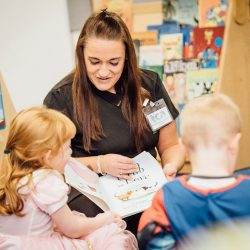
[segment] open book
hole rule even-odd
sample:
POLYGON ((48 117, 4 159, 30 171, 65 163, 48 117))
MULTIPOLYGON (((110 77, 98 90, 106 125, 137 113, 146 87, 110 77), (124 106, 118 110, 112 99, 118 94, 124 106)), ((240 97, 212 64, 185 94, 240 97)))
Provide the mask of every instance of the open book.
POLYGON ((76 160, 72 158, 71 159, 65 168, 65 178, 67 183, 85 195, 100 207, 104 211, 110 210, 116 212, 122 217, 126 217, 143 211, 149 207, 156 191, 161 188, 166 181, 165 176, 161 167, 157 160, 147 152, 144 151, 132 159, 138 164, 139 170, 136 174, 132 174, 133 178, 132 180, 126 180, 108 175, 99 177, 98 175, 76 160))

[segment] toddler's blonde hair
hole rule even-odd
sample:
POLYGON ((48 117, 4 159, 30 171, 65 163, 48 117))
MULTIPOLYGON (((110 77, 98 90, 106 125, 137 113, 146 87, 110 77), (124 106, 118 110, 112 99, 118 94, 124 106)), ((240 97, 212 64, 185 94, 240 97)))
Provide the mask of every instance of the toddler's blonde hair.
POLYGON ((23 201, 18 191, 17 186, 21 178, 28 175, 29 179, 26 185, 29 185, 31 180, 31 175, 36 169, 49 167, 44 162, 43 158, 50 149, 53 155, 54 154, 58 153, 62 145, 68 140, 74 137, 76 130, 75 126, 70 119, 58 111, 41 107, 33 107, 19 112, 11 122, 6 145, 6 150, 8 154, 5 154, 3 160, 0 173, 0 214, 6 215, 15 214, 19 216, 23 215, 21 212, 24 206, 23 201))
POLYGON ((188 103, 184 108, 181 113, 180 128, 182 140, 189 148, 194 150, 201 145, 207 147, 212 145, 213 146, 219 147, 224 143, 229 140, 231 136, 241 132, 241 120, 239 108, 236 105, 229 97, 223 94, 219 93, 214 93, 195 98, 188 103))

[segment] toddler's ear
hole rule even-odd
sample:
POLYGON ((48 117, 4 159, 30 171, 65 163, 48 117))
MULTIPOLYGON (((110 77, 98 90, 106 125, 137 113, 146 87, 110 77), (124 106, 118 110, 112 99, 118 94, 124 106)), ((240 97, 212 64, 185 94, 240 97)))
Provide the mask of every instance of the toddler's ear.
POLYGON ((43 162, 47 165, 49 165, 49 164, 51 157, 51 152, 52 154, 51 150, 48 150, 46 154, 42 157, 43 162))
POLYGON ((240 137, 241 139, 241 133, 236 133, 238 134, 233 135, 230 140, 229 144, 229 148, 230 152, 234 154, 238 152, 240 137))
POLYGON ((186 156, 189 152, 189 148, 185 142, 180 138, 179 139, 179 144, 181 148, 181 150, 185 152, 185 154, 186 156))
POLYGON ((241 133, 237 133, 230 138, 228 148, 228 154, 230 166, 229 167, 229 172, 230 174, 234 172, 236 166, 236 162, 238 154, 239 148, 239 142, 241 137, 241 133))

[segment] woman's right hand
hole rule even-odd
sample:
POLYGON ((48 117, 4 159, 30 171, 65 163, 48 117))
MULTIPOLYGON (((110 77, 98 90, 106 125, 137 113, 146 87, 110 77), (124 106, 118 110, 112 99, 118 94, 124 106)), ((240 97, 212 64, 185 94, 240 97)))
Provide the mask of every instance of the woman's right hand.
POLYGON ((102 155, 100 162, 101 164, 102 172, 104 172, 110 175, 121 178, 130 180, 133 177, 129 175, 135 173, 139 171, 137 164, 131 158, 117 154, 105 154, 107 155, 102 155))

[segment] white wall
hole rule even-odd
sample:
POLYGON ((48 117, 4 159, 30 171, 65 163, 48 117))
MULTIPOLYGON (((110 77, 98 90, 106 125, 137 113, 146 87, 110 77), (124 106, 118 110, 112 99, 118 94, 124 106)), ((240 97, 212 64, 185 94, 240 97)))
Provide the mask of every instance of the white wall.
POLYGON ((25 107, 42 104, 44 98, 51 87, 73 68, 74 60, 67 8, 67 0, 0 0, 0 71, 1 71, 17 111, 25 107))

